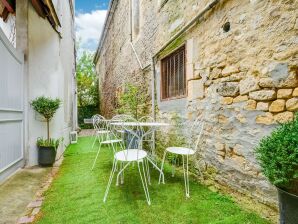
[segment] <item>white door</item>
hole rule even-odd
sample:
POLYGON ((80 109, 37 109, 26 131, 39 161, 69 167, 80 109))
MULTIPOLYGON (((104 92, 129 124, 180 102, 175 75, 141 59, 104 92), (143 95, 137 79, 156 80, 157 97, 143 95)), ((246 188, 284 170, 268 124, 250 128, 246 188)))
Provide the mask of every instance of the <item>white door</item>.
POLYGON ((8 40, 0 27, 0 182, 10 175, 23 164, 24 152, 24 147, 23 108, 23 54, 17 52, 8 40))

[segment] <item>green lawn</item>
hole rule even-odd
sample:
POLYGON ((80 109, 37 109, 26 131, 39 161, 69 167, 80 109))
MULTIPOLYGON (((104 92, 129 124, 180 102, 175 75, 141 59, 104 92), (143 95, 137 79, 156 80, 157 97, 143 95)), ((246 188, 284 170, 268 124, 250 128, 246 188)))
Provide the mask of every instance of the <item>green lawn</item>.
POLYGON ((125 172, 125 184, 118 187, 115 186, 115 177, 112 185, 107 202, 103 204, 103 197, 112 165, 112 152, 105 148, 101 151, 99 159, 95 169, 91 172, 91 165, 96 154, 95 149, 91 150, 92 140, 90 137, 79 138, 79 144, 69 146, 65 154, 65 158, 59 172, 50 189, 46 192, 41 217, 37 223, 59 224, 60 223, 67 224, 80 223, 84 224, 103 223, 159 223, 193 223, 197 224, 204 223, 222 223, 241 224, 248 223, 255 224, 268 222, 253 213, 245 211, 240 208, 227 196, 212 192, 205 187, 194 181, 191 182, 190 189, 191 199, 186 199, 184 193, 184 188, 183 175, 177 172, 176 177, 172 178, 169 167, 166 167, 165 173, 166 185, 158 185, 158 174, 155 170, 151 169, 151 174, 152 184, 149 188, 152 206, 148 206, 145 197, 139 176, 137 170, 137 166, 132 166, 125 172))

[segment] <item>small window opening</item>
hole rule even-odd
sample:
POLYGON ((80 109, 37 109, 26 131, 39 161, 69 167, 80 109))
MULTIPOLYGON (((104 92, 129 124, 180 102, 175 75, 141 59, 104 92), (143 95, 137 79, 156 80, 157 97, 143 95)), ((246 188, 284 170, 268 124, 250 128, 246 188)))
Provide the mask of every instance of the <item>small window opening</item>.
POLYGON ((186 90, 186 86, 185 57, 185 46, 183 46, 165 58, 161 60, 161 98, 162 100, 179 98, 185 97, 187 93, 186 90))

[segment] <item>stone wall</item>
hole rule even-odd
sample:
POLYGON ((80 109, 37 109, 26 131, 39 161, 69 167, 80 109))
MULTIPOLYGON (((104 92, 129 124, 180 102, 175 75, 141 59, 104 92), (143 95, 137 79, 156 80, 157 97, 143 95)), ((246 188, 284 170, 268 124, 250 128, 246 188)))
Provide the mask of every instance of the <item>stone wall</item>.
MULTIPOLYGON (((269 134, 277 124, 291 120, 298 106, 298 1, 288 0, 222 0, 197 23, 157 56, 156 99, 160 116, 166 117, 174 112, 186 120, 192 121, 200 114, 205 113, 206 124, 200 153, 206 164, 203 168, 208 172, 212 170, 214 180, 268 204, 274 205, 276 201, 276 193, 274 188, 261 173, 254 154, 254 149, 262 137, 269 134), (188 81, 188 97, 180 100, 160 101, 159 93, 160 67, 159 59, 185 44, 187 51, 186 74, 188 81)), ((125 0, 118 3, 108 34, 101 51, 97 67, 97 71, 101 78, 102 104, 104 114, 112 115, 115 104, 116 89, 120 89, 124 82, 130 81, 145 86, 150 90, 150 79, 152 70, 141 71, 129 43, 130 39, 129 30, 129 19, 129 1, 125 0)), ((168 1, 162 8, 154 1, 141 0, 141 27, 139 35, 132 39, 143 66, 150 65, 152 56, 177 32, 205 7, 209 1, 196 1, 190 0, 168 1)))

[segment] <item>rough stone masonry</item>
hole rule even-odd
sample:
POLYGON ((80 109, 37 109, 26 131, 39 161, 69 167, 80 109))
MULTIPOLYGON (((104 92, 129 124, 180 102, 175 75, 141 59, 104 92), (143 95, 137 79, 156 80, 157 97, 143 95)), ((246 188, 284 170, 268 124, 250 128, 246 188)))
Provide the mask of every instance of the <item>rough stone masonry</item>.
MULTIPOLYGON (((187 120, 192 120, 200 114, 205 113, 207 122, 201 146, 201 154, 206 164, 206 169, 212 167, 215 173, 214 180, 265 203, 273 205, 276 203, 276 192, 274 188, 262 174, 255 158, 254 149, 262 137, 268 135, 277 124, 292 120, 295 112, 298 108, 298 0, 222 0, 200 18, 195 25, 185 32, 163 51, 159 53, 156 59, 156 98, 158 110, 158 115, 165 117, 175 112, 187 120), (186 58, 187 98, 165 101, 160 101, 160 59, 172 52, 182 45, 186 45, 186 58)), ((139 18, 139 29, 134 29, 130 36, 130 0, 123 0, 114 2, 113 15, 107 24, 108 28, 107 34, 98 53, 96 68, 100 78, 100 88, 102 100, 102 112, 110 117, 117 105, 116 96, 126 82, 132 82, 146 88, 150 94, 151 84, 151 57, 172 37, 203 9, 211 0, 198 1, 194 0, 140 0, 138 8, 132 10, 139 10, 139 17, 131 19, 134 26, 134 20, 139 18), (141 70, 130 44, 130 37, 142 64, 147 69, 141 70)))

